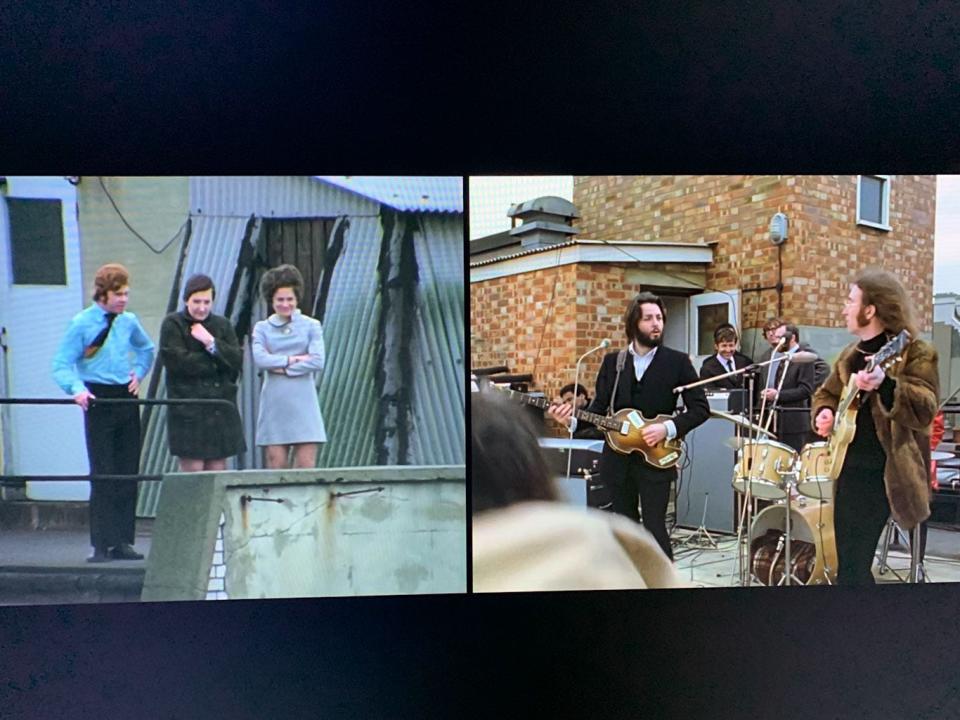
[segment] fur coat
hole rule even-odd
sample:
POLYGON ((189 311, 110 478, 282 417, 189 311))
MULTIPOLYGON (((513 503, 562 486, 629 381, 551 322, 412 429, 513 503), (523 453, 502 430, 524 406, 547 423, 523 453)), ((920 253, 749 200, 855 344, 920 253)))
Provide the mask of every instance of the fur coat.
MULTIPOLYGON (((915 340, 905 350, 902 361, 891 366, 885 373, 895 382, 893 406, 888 410, 877 392, 870 393, 866 402, 873 417, 879 441, 887 456, 884 474, 884 484, 893 517, 903 529, 910 530, 930 515, 929 500, 930 437, 932 424, 938 408, 939 390, 938 360, 936 349, 924 340, 915 340)), ((849 365, 856 353, 857 341, 843 350, 835 362, 829 376, 814 396, 812 403, 812 420, 825 406, 836 412, 840 396, 850 377, 849 365)))
POLYGON ((561 502, 526 501, 504 508, 482 512, 472 517, 473 575, 473 592, 555 591, 689 587, 646 529, 626 518, 597 510, 580 508, 561 502))

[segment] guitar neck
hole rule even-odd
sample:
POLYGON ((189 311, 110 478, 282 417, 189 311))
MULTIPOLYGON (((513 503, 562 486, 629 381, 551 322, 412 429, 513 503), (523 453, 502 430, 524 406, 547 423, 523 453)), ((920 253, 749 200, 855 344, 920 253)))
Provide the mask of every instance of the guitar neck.
MULTIPOLYGON (((591 423, 600 428, 611 430, 618 430, 620 427, 620 423, 606 416, 595 413, 582 410, 574 409, 573 414, 578 420, 583 420, 591 423)), ((542 409, 547 409, 552 403, 548 399, 534 396, 505 388, 500 391, 507 393, 511 398, 542 409)))

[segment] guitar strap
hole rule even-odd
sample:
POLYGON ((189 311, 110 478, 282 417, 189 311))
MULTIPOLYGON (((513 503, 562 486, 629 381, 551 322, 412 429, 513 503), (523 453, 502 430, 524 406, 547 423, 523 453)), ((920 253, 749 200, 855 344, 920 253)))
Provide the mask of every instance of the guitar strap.
POLYGON ((616 364, 616 373, 614 385, 611 393, 609 406, 608 409, 608 416, 612 416, 614 413, 614 401, 620 377, 625 364, 628 351, 624 347, 618 354, 616 364))

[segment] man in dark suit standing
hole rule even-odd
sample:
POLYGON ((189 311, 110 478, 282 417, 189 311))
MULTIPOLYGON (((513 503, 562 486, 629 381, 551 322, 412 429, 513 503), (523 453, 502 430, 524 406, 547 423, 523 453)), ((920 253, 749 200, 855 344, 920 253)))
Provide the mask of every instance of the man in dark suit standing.
POLYGON ((774 362, 767 366, 766 379, 761 396, 766 398, 767 408, 778 410, 776 431, 779 441, 800 452, 805 444, 810 441, 812 433, 809 418, 810 401, 814 388, 814 364, 786 362, 790 357, 800 349, 799 330, 796 325, 788 323, 779 327, 774 331, 776 339, 785 338, 783 346, 786 350, 774 354, 774 362))
MULTIPOLYGON (((715 329, 714 336, 714 343, 716 354, 708 357, 703 361, 700 372, 700 378, 704 379, 721 375, 746 367, 753 363, 749 357, 737 351, 738 336, 736 331, 731 324, 722 324, 715 329)), ((706 389, 723 391, 736 390, 743 388, 743 374, 720 379, 706 385, 706 389)))
MULTIPOLYGON (((689 355, 662 345, 665 311, 660 297, 644 291, 632 300, 624 316, 624 329, 629 343, 626 349, 606 354, 602 362, 595 385, 596 395, 587 410, 606 415, 625 408, 637 409, 648 419, 660 414, 673 415, 672 419, 647 425, 641 432, 647 445, 683 436, 709 418, 709 407, 702 386, 682 392, 685 410, 675 415, 678 395, 672 389, 698 380, 689 355)), ((667 555, 673 557, 665 521, 670 485, 677 475, 675 468, 661 469, 646 463, 638 453, 623 455, 606 445, 601 456, 600 473, 613 495, 613 511, 639 522, 638 499, 643 512, 643 523, 667 555)), ((575 422, 569 405, 553 404, 549 413, 565 426, 575 422)))

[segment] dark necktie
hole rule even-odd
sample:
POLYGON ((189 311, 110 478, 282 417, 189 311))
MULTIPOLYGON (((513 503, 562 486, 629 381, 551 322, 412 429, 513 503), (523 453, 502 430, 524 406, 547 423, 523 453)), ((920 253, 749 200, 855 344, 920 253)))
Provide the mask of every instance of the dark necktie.
POLYGON ((108 335, 114 321, 117 316, 117 313, 106 313, 107 326, 101 330, 91 343, 91 344, 84 349, 83 357, 86 359, 92 358, 97 353, 104 343, 108 335))

